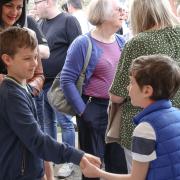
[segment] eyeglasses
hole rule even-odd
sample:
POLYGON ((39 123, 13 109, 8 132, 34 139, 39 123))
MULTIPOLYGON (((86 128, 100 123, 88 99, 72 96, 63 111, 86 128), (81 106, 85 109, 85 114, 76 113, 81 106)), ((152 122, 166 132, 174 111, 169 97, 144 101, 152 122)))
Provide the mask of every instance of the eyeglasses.
POLYGON ((36 5, 44 1, 47 1, 45 0, 40 0, 38 1, 34 1, 35 6, 36 5))
POLYGON ((125 10, 124 9, 120 7, 119 7, 115 9, 121 13, 125 10))

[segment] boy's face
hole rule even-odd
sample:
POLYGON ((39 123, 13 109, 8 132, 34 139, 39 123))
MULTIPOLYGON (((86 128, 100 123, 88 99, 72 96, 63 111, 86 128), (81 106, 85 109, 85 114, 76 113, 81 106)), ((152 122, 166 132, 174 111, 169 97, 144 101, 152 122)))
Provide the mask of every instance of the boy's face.
POLYGON ((23 0, 13 0, 9 2, 4 4, 2 7, 2 20, 4 24, 5 27, 9 27, 15 24, 16 22, 20 17, 22 13, 23 4, 23 0))
POLYGON ((3 60, 7 66, 8 75, 14 78, 22 84, 26 83, 26 80, 32 78, 37 65, 37 58, 38 52, 36 47, 34 50, 33 50, 29 48, 19 48, 18 47, 17 52, 14 56, 10 56, 6 54, 3 54, 2 57, 3 60))
POLYGON ((137 83, 136 79, 132 76, 130 76, 130 82, 127 88, 129 92, 129 95, 131 99, 131 103, 134 107, 135 106, 143 108, 147 107, 152 101, 150 98, 153 92, 153 90, 151 86, 149 85, 144 85, 142 89, 140 89, 139 85, 137 83))

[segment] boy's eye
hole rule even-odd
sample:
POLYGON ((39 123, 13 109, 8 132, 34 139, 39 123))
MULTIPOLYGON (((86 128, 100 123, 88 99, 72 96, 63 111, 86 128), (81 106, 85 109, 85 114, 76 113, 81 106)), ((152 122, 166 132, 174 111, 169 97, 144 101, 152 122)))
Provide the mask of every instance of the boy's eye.
POLYGON ((29 61, 33 58, 28 57, 23 59, 26 61, 29 61))

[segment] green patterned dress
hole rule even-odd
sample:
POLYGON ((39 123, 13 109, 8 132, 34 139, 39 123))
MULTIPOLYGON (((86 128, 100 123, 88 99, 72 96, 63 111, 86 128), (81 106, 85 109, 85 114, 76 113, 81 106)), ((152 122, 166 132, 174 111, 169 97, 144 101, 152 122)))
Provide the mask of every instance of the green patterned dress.
MULTIPOLYGON (((128 71, 131 64, 132 60, 138 57, 143 55, 162 54, 168 55, 180 63, 180 27, 176 27, 174 28, 170 27, 166 27, 166 28, 159 30, 148 31, 140 33, 129 41, 126 44, 124 48, 120 59, 115 77, 112 85, 110 91, 113 94, 121 97, 128 98, 128 94, 127 87, 129 83, 129 76, 128 71)), ((125 147, 129 149, 131 148, 131 140, 132 134, 134 127, 132 120, 133 116, 134 116, 142 109, 136 108, 131 105, 130 100, 128 100, 123 106, 123 112, 121 117, 120 138, 120 144, 125 147)), ((180 108, 180 89, 173 100, 173 105, 180 108)))

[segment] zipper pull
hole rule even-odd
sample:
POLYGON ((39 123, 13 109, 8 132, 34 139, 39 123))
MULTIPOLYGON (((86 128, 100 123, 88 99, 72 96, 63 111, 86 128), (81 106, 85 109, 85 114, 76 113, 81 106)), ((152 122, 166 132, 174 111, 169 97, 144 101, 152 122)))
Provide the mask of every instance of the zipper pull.
POLYGON ((88 102, 87 100, 87 104, 91 102, 92 98, 93 97, 89 97, 88 102))

